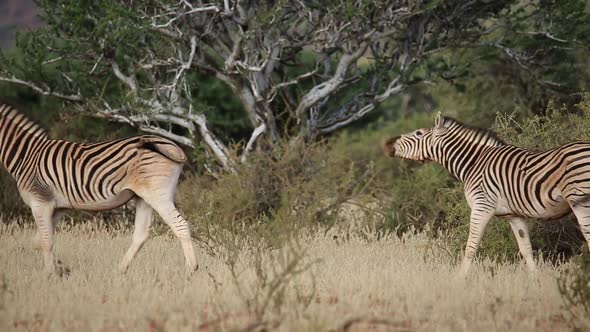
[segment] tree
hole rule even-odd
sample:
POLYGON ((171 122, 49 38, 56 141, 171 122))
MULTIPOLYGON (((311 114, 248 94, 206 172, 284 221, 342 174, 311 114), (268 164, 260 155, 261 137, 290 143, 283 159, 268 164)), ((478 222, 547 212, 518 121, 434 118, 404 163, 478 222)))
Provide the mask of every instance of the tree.
POLYGON ((271 146, 286 139, 310 141, 318 135, 329 134, 372 113, 383 102, 413 84, 440 78, 451 80, 466 73, 458 74, 445 58, 452 50, 478 47, 499 49, 532 74, 547 64, 535 63, 537 51, 568 43, 564 36, 556 36, 546 29, 551 18, 549 7, 530 2, 504 1, 281 0, 227 0, 207 2, 180 0, 127 0, 119 1, 41 0, 46 28, 19 36, 17 44, 24 56, 16 58, 3 55, 0 59, 0 81, 26 85, 41 93, 54 96, 74 104, 79 111, 133 125, 145 131, 162 135, 193 148, 198 135, 225 169, 232 170, 235 162, 224 142, 209 128, 207 118, 212 113, 202 109, 202 102, 192 97, 197 89, 206 88, 196 76, 203 75, 223 82, 239 100, 252 132, 241 152, 243 161, 262 137, 271 146), (543 37, 543 42, 527 46, 526 53, 518 49, 519 45, 502 43, 517 24, 522 36, 543 37), (536 31, 525 31, 534 24, 541 22, 536 31))

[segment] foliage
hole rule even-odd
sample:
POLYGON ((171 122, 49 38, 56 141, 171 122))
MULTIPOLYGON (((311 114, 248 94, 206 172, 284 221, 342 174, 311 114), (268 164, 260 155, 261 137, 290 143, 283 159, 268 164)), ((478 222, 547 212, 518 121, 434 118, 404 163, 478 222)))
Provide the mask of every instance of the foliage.
POLYGON ((238 174, 227 174, 217 178, 189 175, 179 186, 179 205, 196 227, 195 233, 204 243, 211 242, 214 247, 216 240, 213 234, 219 234, 218 229, 227 230, 230 236, 238 233, 249 234, 270 246, 278 246, 290 239, 293 234, 307 228, 313 228, 319 225, 330 226, 337 222, 337 211, 344 204, 351 201, 365 201, 377 190, 374 188, 375 168, 368 164, 364 170, 355 169, 353 162, 346 156, 330 148, 323 142, 309 146, 304 144, 294 145, 286 144, 279 148, 254 154, 248 163, 239 165, 238 174))
POLYGON ((40 1, 46 28, 19 35, 16 54, 0 53, 0 70, 2 80, 35 86, 38 91, 76 103, 75 111, 131 124, 143 130, 164 135, 190 147, 206 146, 226 169, 233 169, 226 143, 246 141, 251 131, 250 144, 239 152, 249 153, 261 132, 269 149, 285 140, 305 138, 310 143, 316 135, 324 135, 356 122, 386 105, 396 105, 385 112, 399 114, 399 104, 389 99, 404 91, 430 90, 419 84, 444 82, 457 91, 466 91, 472 96, 482 92, 486 95, 472 103, 477 109, 507 91, 518 91, 509 97, 528 108, 543 107, 550 98, 570 102, 567 94, 586 88, 588 72, 582 65, 590 36, 587 25, 589 17, 583 0, 571 0, 554 2, 502 1, 392 1, 388 0, 347 2, 343 1, 218 1, 206 4, 199 1, 103 1, 40 1), (204 144, 195 143, 201 136, 204 144), (213 127, 207 128, 206 118, 213 127))
POLYGON ((28 213, 30 211, 26 205, 24 204, 16 187, 16 184, 14 180, 3 167, 0 171, 0 186, 2 189, 0 192, 0 211, 2 211, 2 215, 10 218, 28 213))
POLYGON ((544 115, 540 115, 534 116, 522 122, 515 121, 514 117, 510 115, 500 115, 495 126, 501 135, 507 140, 515 145, 521 146, 530 149, 540 151, 545 150, 574 141, 590 141, 590 134, 587 129, 590 124, 590 94, 582 94, 582 100, 571 109, 551 103, 548 107, 544 115))
POLYGON ((440 82, 447 83, 435 85, 428 89, 438 98, 446 98, 436 90, 452 87, 461 95, 465 96, 468 102, 465 106, 471 112, 462 114, 465 121, 469 118, 484 125, 486 120, 494 120, 489 115, 499 110, 505 112, 511 111, 516 106, 522 107, 522 111, 537 114, 543 113, 551 100, 572 105, 579 101, 578 96, 572 93, 588 89, 588 77, 590 71, 584 59, 588 51, 590 26, 588 19, 590 8, 587 1, 542 1, 533 3, 522 1, 515 2, 500 14, 485 23, 487 35, 479 40, 475 48, 468 37, 464 48, 454 49, 431 62, 430 66, 440 69, 440 82), (571 48, 565 45, 569 43, 575 47, 571 48))

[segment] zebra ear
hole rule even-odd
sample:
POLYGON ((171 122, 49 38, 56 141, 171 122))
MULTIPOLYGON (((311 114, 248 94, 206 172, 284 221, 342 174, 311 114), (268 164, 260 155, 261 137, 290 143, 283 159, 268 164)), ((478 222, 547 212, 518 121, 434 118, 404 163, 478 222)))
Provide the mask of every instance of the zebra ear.
POLYGON ((436 116, 435 121, 435 128, 441 128, 441 130, 444 126, 444 124, 442 120, 441 112, 439 111, 436 116))

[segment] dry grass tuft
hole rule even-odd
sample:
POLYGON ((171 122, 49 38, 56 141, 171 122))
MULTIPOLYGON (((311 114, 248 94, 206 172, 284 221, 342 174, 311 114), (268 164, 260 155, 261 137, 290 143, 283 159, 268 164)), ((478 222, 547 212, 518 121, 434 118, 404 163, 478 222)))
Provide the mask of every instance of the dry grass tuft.
POLYGON ((166 235, 151 237, 125 276, 113 272, 131 239, 127 231, 110 231, 71 227, 57 234, 56 255, 73 270, 68 280, 43 275, 41 255, 29 246, 34 229, 3 225, 0 230, 0 330, 131 331, 221 331, 226 330, 249 331, 274 330, 297 331, 429 331, 494 330, 549 331, 569 329, 568 314, 563 308, 556 281, 561 269, 542 264, 539 273, 530 274, 522 264, 500 264, 490 261, 479 262, 468 279, 457 278, 455 265, 456 257, 450 257, 443 243, 434 244, 432 239, 419 234, 399 238, 370 231, 348 234, 333 230, 302 234, 283 249, 262 249, 246 241, 238 252, 219 249, 210 256, 200 249, 198 255, 201 268, 190 278, 185 277, 181 252, 176 240, 166 235))

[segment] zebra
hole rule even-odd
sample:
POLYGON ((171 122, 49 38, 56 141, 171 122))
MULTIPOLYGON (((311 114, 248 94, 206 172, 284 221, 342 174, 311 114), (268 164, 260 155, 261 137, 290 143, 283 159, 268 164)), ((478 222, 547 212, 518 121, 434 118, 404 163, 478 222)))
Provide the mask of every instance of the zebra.
POLYGON ((490 219, 494 216, 502 216, 507 217, 517 241, 520 253, 524 258, 528 267, 532 272, 536 270, 528 228, 524 218, 533 218, 547 220, 563 217, 573 211, 589 247, 590 247, 590 142, 574 142, 543 152, 534 152, 504 142, 492 131, 466 125, 450 117, 441 116, 440 111, 436 116, 434 127, 421 129, 399 136, 388 138, 383 145, 386 156, 421 161, 434 161, 444 166, 451 174, 464 183, 465 198, 471 209, 469 235, 460 269, 461 276, 467 274, 490 219))
POLYGON ((114 209, 134 199, 136 208, 134 227, 131 244, 119 265, 121 273, 127 270, 131 262, 148 237, 153 209, 158 213, 180 241, 184 253, 187 270, 191 272, 198 268, 191 239, 189 225, 176 209, 173 199, 180 173, 187 158, 180 147, 168 139, 151 135, 138 136, 94 143, 77 143, 69 141, 51 139, 43 129, 8 104, 0 104, 0 161, 15 180, 22 199, 31 209, 37 228, 32 247, 42 250, 46 272, 61 274, 70 272, 53 257, 54 233, 55 225, 68 209, 94 211, 102 211, 114 209))

